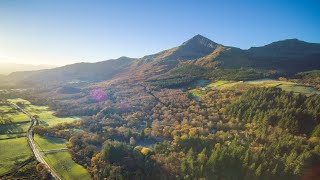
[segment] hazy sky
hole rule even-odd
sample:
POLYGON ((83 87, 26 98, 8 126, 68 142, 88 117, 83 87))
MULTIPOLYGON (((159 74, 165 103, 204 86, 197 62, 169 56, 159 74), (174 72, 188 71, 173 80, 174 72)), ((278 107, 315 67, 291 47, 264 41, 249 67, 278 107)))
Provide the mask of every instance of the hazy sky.
POLYGON ((250 1, 240 0, 144 0, 129 0, 125 1, 117 0, 104 1, 86 0, 41 0, 37 1, 21 0, 0 0, 0 62, 9 62, 35 64, 67 64, 77 62, 94 62, 122 56, 137 57, 157 52, 177 45, 197 34, 201 34, 216 42, 245 49, 254 46, 261 46, 276 40, 291 38, 296 38, 311 42, 320 42, 320 0, 302 0, 254 0, 250 1))

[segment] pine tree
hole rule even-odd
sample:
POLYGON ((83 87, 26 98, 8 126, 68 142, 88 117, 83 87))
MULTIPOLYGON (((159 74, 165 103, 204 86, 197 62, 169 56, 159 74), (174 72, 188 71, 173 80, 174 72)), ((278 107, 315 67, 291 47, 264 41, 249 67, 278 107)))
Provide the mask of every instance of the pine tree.
POLYGON ((143 141, 145 138, 145 134, 144 129, 142 129, 140 135, 140 139, 143 141))
POLYGON ((206 148, 205 148, 201 151, 202 152, 198 154, 197 158, 197 162, 201 165, 205 164, 208 158, 206 154, 206 148))
POLYGON ((193 150, 194 149, 190 148, 187 154, 187 158, 186 156, 187 160, 188 169, 189 171, 191 176, 193 177, 194 173, 194 155, 193 150))
POLYGON ((276 165, 272 171, 271 170, 271 174, 274 176, 277 175, 278 171, 278 164, 276 164, 276 165))
POLYGON ((260 164, 256 170, 255 172, 255 176, 260 177, 262 172, 262 165, 260 164))

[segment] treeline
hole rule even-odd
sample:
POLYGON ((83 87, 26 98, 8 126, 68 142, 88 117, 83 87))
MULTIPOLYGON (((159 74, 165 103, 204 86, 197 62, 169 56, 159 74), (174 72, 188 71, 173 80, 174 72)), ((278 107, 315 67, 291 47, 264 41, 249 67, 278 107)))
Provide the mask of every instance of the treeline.
POLYGON ((295 137, 285 134, 284 132, 283 137, 275 137, 280 135, 281 129, 276 133, 270 131, 270 137, 266 140, 264 144, 260 144, 254 141, 254 145, 250 144, 250 142, 246 142, 246 138, 237 139, 237 138, 231 141, 227 141, 215 144, 213 148, 205 148, 199 151, 191 147, 188 151, 182 151, 178 149, 170 150, 170 144, 168 149, 161 152, 157 151, 157 145, 155 148, 156 157, 170 167, 174 174, 178 174, 180 179, 299 179, 304 173, 306 169, 312 167, 312 160, 319 161, 314 154, 312 156, 313 148, 303 148, 303 141, 299 140, 289 144, 287 143, 293 141, 295 137))
POLYGON ((270 77, 268 78, 274 77, 276 76, 276 72, 269 72, 261 71, 254 69, 238 68, 240 69, 216 69, 208 72, 207 75, 208 78, 218 80, 223 80, 242 81, 251 80, 265 78, 270 77))
POLYGON ((240 68, 238 69, 222 69, 220 68, 210 69, 195 65, 185 64, 171 71, 167 74, 162 77, 157 78, 149 80, 150 84, 160 88, 179 88, 190 85, 194 81, 202 79, 224 80, 241 81, 252 80, 264 78, 275 78, 279 76, 279 72, 271 71, 262 71, 255 69, 240 68))
POLYGON ((197 77, 189 76, 175 76, 173 77, 169 77, 153 80, 149 81, 152 85, 157 87, 160 88, 180 88, 188 85, 193 82, 197 79, 197 77))
POLYGON ((290 80, 296 82, 301 83, 307 86, 311 86, 317 89, 318 90, 320 90, 320 70, 312 70, 314 71, 301 72, 294 75, 290 80))
POLYGON ((290 132, 294 134, 305 134, 309 136, 311 135, 315 128, 320 122, 320 95, 313 95, 309 97, 301 94, 296 95, 292 93, 285 92, 280 89, 276 88, 252 88, 243 94, 241 98, 227 108, 227 113, 230 117, 234 117, 238 119, 247 123, 254 122, 261 124, 268 125, 277 126, 286 129, 290 132))
POLYGON ((204 77, 207 72, 207 69, 199 66, 187 64, 185 64, 168 72, 167 74, 162 77, 154 79, 149 80, 150 83, 155 86, 159 88, 178 88, 189 85, 190 84, 196 80, 200 79, 200 78, 204 77))

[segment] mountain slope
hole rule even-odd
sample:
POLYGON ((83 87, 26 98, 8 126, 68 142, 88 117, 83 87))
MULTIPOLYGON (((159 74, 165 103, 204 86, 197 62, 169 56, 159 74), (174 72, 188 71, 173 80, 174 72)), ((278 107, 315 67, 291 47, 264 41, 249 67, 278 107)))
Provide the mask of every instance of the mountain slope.
POLYGON ((255 68, 272 69, 276 69, 288 72, 294 72, 305 71, 315 69, 320 69, 320 44, 316 43, 309 43, 295 39, 287 39, 289 40, 277 41, 262 47, 253 47, 246 51, 251 62, 251 67, 255 68))
POLYGON ((122 57, 118 59, 111 60, 94 63, 79 63, 53 69, 28 72, 21 72, 13 73, 6 78, 11 82, 15 82, 29 84, 33 83, 50 84, 64 84, 72 82, 79 82, 83 81, 90 82, 99 82, 112 79, 116 79, 141 81, 163 75, 170 71, 184 64, 193 64, 210 70, 218 68, 253 68, 265 70, 276 70, 288 73, 292 73, 316 69, 320 69, 320 44, 304 42, 296 39, 286 40, 276 42, 260 47, 253 47, 247 50, 227 46, 214 42, 207 38, 200 35, 197 35, 179 46, 137 59, 122 57))
POLYGON ((259 47, 253 47, 247 50, 243 50, 238 48, 221 46, 212 53, 206 56, 195 61, 194 64, 208 67, 217 66, 228 68, 238 68, 242 67, 263 69, 270 70, 277 70, 285 72, 291 73, 316 69, 320 68, 320 44, 314 43, 309 43, 295 39, 289 39, 281 41, 274 42, 265 46, 259 47))
POLYGON ((203 57, 213 52, 216 48, 220 46, 221 45, 212 41, 207 38, 200 35, 197 35, 195 36, 189 40, 181 44, 180 46, 166 50, 156 54, 143 57, 140 61, 144 63, 152 62, 153 64, 169 66, 170 67, 175 66, 181 62, 189 60, 191 60, 203 57))
POLYGON ((213 52, 207 56, 201 58, 194 61, 192 62, 196 65, 205 66, 203 67, 212 68, 219 68, 217 67, 231 68, 250 67, 249 57, 247 55, 245 51, 238 48, 222 46, 218 48, 213 52))

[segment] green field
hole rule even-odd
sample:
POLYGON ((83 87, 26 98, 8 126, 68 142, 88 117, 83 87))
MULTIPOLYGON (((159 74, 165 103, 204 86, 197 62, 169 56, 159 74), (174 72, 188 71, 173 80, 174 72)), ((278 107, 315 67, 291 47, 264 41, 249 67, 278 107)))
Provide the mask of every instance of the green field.
POLYGON ((28 145, 27 146, 26 132, 30 125, 30 121, 28 117, 24 114, 19 111, 15 110, 14 108, 9 105, 0 106, 1 111, 5 112, 5 116, 11 119, 13 123, 7 124, 1 124, 0 127, 0 175, 9 172, 16 165, 17 165, 33 156, 32 152, 28 145))
POLYGON ((14 124, 6 125, 0 125, 0 135, 4 138, 0 138, 1 139, 7 138, 10 137, 15 137, 20 135, 25 136, 28 128, 29 128, 30 124, 31 123, 12 123, 14 124))
POLYGON ((8 99, 9 102, 18 103, 24 103, 22 104, 27 105, 32 104, 28 101, 20 98, 15 98, 17 99, 8 99))
POLYGON ((73 161, 69 152, 60 152, 58 153, 48 154, 44 156, 44 158, 49 165, 59 174, 62 179, 71 180, 75 180, 79 179, 84 180, 91 179, 90 175, 89 174, 86 169, 73 161))
POLYGON ((55 111, 50 110, 48 106, 39 106, 33 105, 28 101, 24 100, 20 98, 16 98, 18 99, 9 99, 8 101, 16 103, 23 103, 24 105, 24 107, 23 107, 26 111, 35 116, 38 116, 38 120, 40 121, 40 125, 47 126, 54 126, 60 123, 72 122, 80 119, 76 117, 61 118, 54 116, 55 111))
POLYGON ((266 80, 259 80, 244 82, 246 83, 260 86, 267 87, 276 87, 280 88, 285 91, 290 92, 305 94, 305 95, 320 94, 320 91, 317 90, 311 87, 305 86, 304 85, 286 81, 273 80, 269 79, 264 79, 266 80))
POLYGON ((60 123, 72 122, 78 120, 79 120, 79 118, 71 117, 65 118, 61 118, 54 116, 54 111, 49 110, 49 107, 45 106, 40 106, 30 105, 25 108, 25 110, 29 112, 30 114, 38 116, 38 120, 40 121, 40 125, 47 126, 54 126, 60 123))
POLYGON ((65 118, 58 118, 54 116, 46 115, 47 118, 46 119, 42 119, 43 116, 40 116, 40 125, 47 126, 55 126, 61 123, 70 123, 78 120, 80 119, 75 117, 65 118))
POLYGON ((199 97, 204 95, 206 93, 200 89, 193 89, 188 92, 190 93, 194 96, 199 97))
POLYGON ((4 106, 0 106, 0 111, 1 109, 4 113, 5 111, 5 117, 10 118, 12 122, 11 124, 4 124, 0 125, 0 140, 3 139, 14 138, 18 137, 22 137, 26 136, 26 132, 30 125, 30 121, 28 117, 24 114, 21 112, 16 110, 12 107, 8 105, 2 105, 4 106))
POLYGON ((30 121, 28 117, 23 113, 9 105, 0 105, 0 111, 4 112, 6 117, 8 117, 12 119, 12 122, 16 123, 23 122, 28 122, 30 121))
MULTIPOLYGON (((85 168, 80 165, 79 165, 73 161, 69 152, 53 152, 55 153, 47 154, 43 157, 49 165, 59 174, 62 179, 91 179, 90 176, 85 168)), ((66 144, 66 140, 59 138, 54 137, 44 136, 35 135, 34 138, 40 151, 46 152, 50 151, 67 149, 66 144)))
POLYGON ((25 138, 15 138, 17 139, 0 140, 0 175, 8 172, 16 165, 32 157, 33 155, 31 150, 27 144, 27 139, 25 138))
MULTIPOLYGON (((30 119, 26 115, 19 111, 14 110, 11 106, 6 105, 0 106, 0 110, 6 112, 6 116, 12 118, 12 124, 4 125, 0 125, 0 175, 9 172, 14 166, 14 165, 22 162, 33 156, 31 149, 27 146, 27 140, 25 137, 19 138, 15 137, 26 136, 26 132, 30 125, 30 119), (14 139, 7 139, 12 138, 14 139)), ((69 152, 61 152, 53 154, 48 154, 45 158, 51 166, 58 170, 58 174, 62 175, 64 179, 91 179, 88 173, 84 168, 73 161, 69 152)), ((36 106, 27 101, 20 98, 15 99, 10 99, 7 101, 23 104, 22 108, 34 116, 38 116, 38 120, 40 121, 40 125, 47 126, 54 126, 60 123, 77 121, 80 118, 69 117, 71 118, 61 118, 54 116, 54 111, 52 111, 46 106, 36 106)), ((67 149, 66 144, 66 140, 59 138, 35 135, 34 138, 40 151, 48 152, 47 151, 67 149)))
MULTIPOLYGON (((86 169, 79 165, 73 161, 69 152, 57 152, 59 153, 48 154, 44 156, 45 160, 47 161, 50 166, 57 170, 57 173, 65 179, 91 179, 86 169)), ((52 127, 60 123, 71 122, 75 121, 80 119, 73 117, 61 118, 54 116, 54 111, 50 110, 48 106, 39 106, 33 105, 29 102, 25 100, 19 99, 12 99, 9 101, 17 103, 19 102, 24 104, 24 108, 27 112, 36 117, 40 121, 40 125, 52 127)), ((62 150, 67 149, 66 144, 66 140, 59 138, 54 137, 44 136, 35 135, 34 138, 40 151, 46 152, 56 150, 62 150)))
POLYGON ((8 113, 7 116, 11 118, 12 118, 14 123, 25 122, 30 122, 30 120, 28 116, 27 116, 23 113, 19 111, 15 111, 14 113, 8 113))
POLYGON ((0 134, 0 140, 9 139, 17 138, 22 137, 26 137, 26 132, 22 132, 24 133, 9 134, 0 134))
POLYGON ((217 88, 222 89, 231 87, 241 82, 227 81, 221 81, 223 80, 219 81, 209 84, 208 87, 215 88, 217 88))
MULTIPOLYGON (((308 96, 314 94, 320 94, 320 91, 317 90, 311 87, 309 87, 299 84, 291 82, 267 79, 260 79, 262 80, 244 81, 246 82, 240 81, 217 81, 206 86, 206 88, 217 89, 227 89, 237 85, 245 85, 259 87, 276 87, 280 88, 285 91, 289 92, 298 93, 304 94, 308 96)), ((200 96, 204 95, 204 91, 203 93, 200 88, 195 89, 189 90, 190 93, 195 96, 200 96)))
POLYGON ((48 136, 42 136, 35 134, 34 137, 34 139, 39 150, 42 151, 47 151, 56 150, 67 149, 66 144, 66 140, 61 138, 52 137, 48 136))
POLYGON ((3 105, 1 106, 0 107, 0 111, 8 112, 8 111, 12 109, 12 107, 11 106, 3 105))

